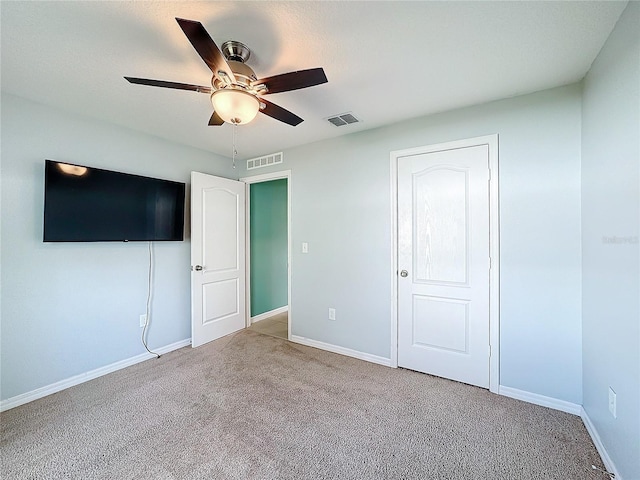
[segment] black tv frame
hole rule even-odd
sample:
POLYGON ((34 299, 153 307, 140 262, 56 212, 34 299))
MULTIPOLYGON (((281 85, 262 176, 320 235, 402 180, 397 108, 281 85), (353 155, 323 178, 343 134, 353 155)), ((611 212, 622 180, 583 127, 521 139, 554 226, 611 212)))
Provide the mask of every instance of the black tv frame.
POLYGON ((122 242, 153 241, 184 241, 185 203, 185 183, 45 159, 45 178, 43 242, 122 242))

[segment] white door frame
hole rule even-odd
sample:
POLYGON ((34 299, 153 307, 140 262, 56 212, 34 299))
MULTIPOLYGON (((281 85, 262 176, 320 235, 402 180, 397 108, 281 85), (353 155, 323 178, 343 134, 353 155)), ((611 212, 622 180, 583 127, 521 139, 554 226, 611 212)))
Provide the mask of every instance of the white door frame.
POLYGON ((490 176, 489 180, 490 266, 489 284, 490 360, 490 385, 489 390, 494 393, 499 393, 499 348, 500 344, 499 323, 500 312, 499 301, 499 267, 500 263, 499 250, 499 175, 498 134, 484 136, 402 150, 392 151, 390 155, 391 181, 391 225, 392 229, 391 270, 392 301, 391 316, 391 352, 390 359, 392 367, 398 367, 398 214, 398 161, 400 157, 482 145, 488 145, 490 176))
POLYGON ((288 340, 291 340, 292 313, 291 302, 291 273, 292 269, 291 264, 292 260, 291 221, 291 170, 287 170, 240 178, 239 180, 246 183, 245 189, 246 193, 246 263, 246 325, 248 328, 251 324, 250 260, 250 185, 256 183, 261 183, 281 179, 287 179, 287 229, 288 265, 287 272, 288 294, 287 305, 288 303, 288 340))

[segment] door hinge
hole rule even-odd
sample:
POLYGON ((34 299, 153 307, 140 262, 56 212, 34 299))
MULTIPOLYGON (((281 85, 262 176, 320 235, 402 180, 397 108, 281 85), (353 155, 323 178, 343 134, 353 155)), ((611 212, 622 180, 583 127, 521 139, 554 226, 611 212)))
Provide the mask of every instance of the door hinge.
POLYGON ((493 269, 492 268, 492 259, 489 255, 489 270, 493 269))

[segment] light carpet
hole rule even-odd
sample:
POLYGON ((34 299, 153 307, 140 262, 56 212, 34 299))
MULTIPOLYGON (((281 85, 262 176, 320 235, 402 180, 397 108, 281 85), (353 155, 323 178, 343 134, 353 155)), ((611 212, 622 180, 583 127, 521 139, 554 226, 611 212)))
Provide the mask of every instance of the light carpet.
POLYGON ((279 337, 284 339, 288 339, 288 312, 284 312, 282 313, 253 323, 248 329, 262 334, 279 337))
POLYGON ((603 479, 608 477, 591 469, 591 464, 603 465, 579 417, 495 395, 486 390, 406 370, 388 368, 244 330, 196 349, 187 347, 66 390, 1 414, 1 479, 467 479, 603 479))

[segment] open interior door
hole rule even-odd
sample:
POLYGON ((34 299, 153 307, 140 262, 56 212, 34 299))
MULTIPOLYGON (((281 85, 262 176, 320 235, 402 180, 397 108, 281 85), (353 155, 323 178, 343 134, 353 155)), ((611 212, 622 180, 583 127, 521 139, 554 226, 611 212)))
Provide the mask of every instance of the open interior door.
POLYGON ((196 347, 246 327, 245 279, 245 183, 195 172, 191 172, 191 222, 192 346, 196 347))

